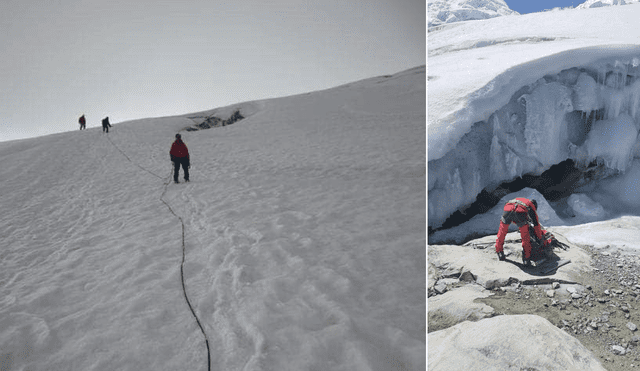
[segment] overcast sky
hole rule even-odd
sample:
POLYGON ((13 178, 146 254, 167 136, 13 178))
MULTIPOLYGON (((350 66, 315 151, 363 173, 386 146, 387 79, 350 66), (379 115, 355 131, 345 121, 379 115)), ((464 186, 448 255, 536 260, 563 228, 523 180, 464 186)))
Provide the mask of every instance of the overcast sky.
POLYGON ((231 1, 215 0, 1 0, 0 5, 0 49, 3 53, 0 63, 0 141, 79 129, 78 116, 86 114, 88 128, 99 126, 102 118, 108 115, 112 123, 134 119, 182 114, 215 108, 251 100, 278 97, 323 89, 365 78, 394 73, 426 63, 426 0, 237 0, 231 1))

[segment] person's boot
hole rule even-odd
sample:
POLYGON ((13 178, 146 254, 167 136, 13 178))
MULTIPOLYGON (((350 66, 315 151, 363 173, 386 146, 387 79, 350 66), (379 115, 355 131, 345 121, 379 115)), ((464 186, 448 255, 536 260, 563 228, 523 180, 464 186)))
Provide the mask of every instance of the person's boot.
POLYGON ((499 261, 505 261, 506 259, 505 255, 503 251, 499 251, 501 252, 497 252, 498 257, 499 261))

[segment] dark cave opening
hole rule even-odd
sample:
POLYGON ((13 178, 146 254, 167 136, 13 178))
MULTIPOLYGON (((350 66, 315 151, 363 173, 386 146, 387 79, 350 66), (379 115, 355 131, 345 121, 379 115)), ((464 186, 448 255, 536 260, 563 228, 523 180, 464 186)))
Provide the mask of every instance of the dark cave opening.
POLYGON ((574 160, 568 159, 550 167, 550 168, 539 175, 526 174, 511 181, 502 183, 497 186, 485 188, 477 195, 476 200, 465 208, 457 210, 447 218, 441 227, 436 229, 429 227, 428 232, 429 235, 437 231, 451 228, 467 222, 476 215, 484 213, 496 206, 502 197, 511 193, 517 192, 527 187, 535 189, 543 195, 547 201, 554 202, 570 196, 578 186, 582 185, 584 180, 589 177, 584 168, 577 167, 574 160))

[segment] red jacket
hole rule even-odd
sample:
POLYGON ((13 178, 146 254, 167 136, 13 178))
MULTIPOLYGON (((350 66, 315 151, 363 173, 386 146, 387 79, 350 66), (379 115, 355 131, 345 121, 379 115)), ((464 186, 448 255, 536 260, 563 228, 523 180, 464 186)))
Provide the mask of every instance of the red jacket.
MULTIPOLYGON (((523 203, 528 207, 526 207, 519 203, 515 202, 510 202, 506 203, 503 210, 506 212, 513 211, 520 213, 528 213, 534 223, 534 233, 538 239, 542 240, 547 231, 542 229, 539 223, 536 206, 528 199, 524 198, 517 198, 515 199, 523 203)), ((496 252, 500 252, 503 251, 503 245, 508 229, 509 225, 504 223, 501 220, 496 242, 496 252)), ((528 224, 519 228, 522 239, 522 243, 526 257, 530 257, 531 247, 529 237, 529 233, 528 224)), ((549 242, 544 240, 545 245, 549 242)))
POLYGON ((170 152, 171 159, 176 158, 185 158, 189 159, 189 153, 187 147, 181 139, 176 139, 172 145, 170 152))
POLYGON ((503 210, 506 212, 513 211, 521 213, 529 213, 530 210, 533 210, 533 212, 529 214, 533 217, 531 218, 535 217, 534 221, 536 225, 539 225, 537 210, 534 204, 529 199, 525 198, 517 198, 515 199, 525 204, 528 207, 524 207, 521 203, 506 203, 503 210))

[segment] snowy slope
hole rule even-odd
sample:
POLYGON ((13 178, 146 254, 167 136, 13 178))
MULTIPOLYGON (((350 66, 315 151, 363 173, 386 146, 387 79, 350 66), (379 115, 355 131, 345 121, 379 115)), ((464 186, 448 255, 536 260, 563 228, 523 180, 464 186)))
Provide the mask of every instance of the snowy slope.
MULTIPOLYGON (((636 25, 640 15, 640 3, 631 5, 539 13, 446 25, 429 32, 428 158, 429 162, 429 225, 437 227, 454 211, 472 203, 481 191, 526 174, 539 174, 566 159, 571 159, 586 167, 594 160, 608 169, 602 174, 611 175, 631 169, 639 148, 636 136, 640 127, 640 87, 638 69, 640 62, 640 32, 636 25)), ((628 209, 632 204, 623 202, 606 205, 617 210, 628 209)))
POLYGON ((576 5, 576 9, 583 9, 603 7, 608 6, 627 5, 638 2, 638 0, 588 0, 583 3, 577 6, 576 5))
POLYGON ((518 15, 519 13, 510 9, 504 0, 428 0, 428 27, 430 28, 444 24, 472 20, 476 20, 487 19, 507 15, 518 15))
POLYGON ((425 66, 389 76, 375 78, 319 92, 237 105, 209 112, 220 114, 240 108, 246 119, 229 126, 182 134, 192 158, 191 183, 172 184, 168 151, 175 133, 193 124, 188 115, 115 124, 108 136, 95 129, 0 144, 0 188, 0 264, 0 365, 8 370, 207 370, 206 341, 187 305, 181 285, 182 222, 184 226, 184 277, 186 292, 209 342, 212 370, 416 370, 425 368, 425 108, 425 66))

